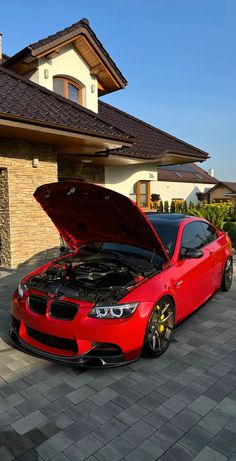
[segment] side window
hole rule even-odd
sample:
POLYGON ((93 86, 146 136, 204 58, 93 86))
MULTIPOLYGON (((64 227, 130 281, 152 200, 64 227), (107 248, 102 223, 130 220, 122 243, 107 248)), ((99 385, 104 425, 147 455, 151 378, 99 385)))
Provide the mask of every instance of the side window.
POLYGON ((218 238, 218 235, 215 229, 210 224, 203 222, 201 224, 203 227, 205 233, 206 239, 206 244, 208 244, 214 241, 218 238))
POLYGON ((187 250, 190 249, 199 249, 203 247, 206 243, 206 239, 205 234, 200 222, 192 222, 188 224, 187 223, 183 231, 181 245, 181 256, 184 256, 187 250))

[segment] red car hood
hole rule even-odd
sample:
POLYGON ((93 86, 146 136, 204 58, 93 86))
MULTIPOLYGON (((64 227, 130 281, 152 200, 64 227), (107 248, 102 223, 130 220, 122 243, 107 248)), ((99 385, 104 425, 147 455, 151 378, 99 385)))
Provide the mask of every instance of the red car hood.
POLYGON ((64 182, 41 185, 35 192, 34 196, 51 219, 65 241, 72 248, 77 249, 79 245, 91 242, 111 242, 128 244, 144 248, 151 251, 155 250, 155 252, 163 257, 165 261, 169 261, 168 256, 159 238, 151 224, 139 208, 128 198, 114 191, 92 184, 80 182, 64 182))

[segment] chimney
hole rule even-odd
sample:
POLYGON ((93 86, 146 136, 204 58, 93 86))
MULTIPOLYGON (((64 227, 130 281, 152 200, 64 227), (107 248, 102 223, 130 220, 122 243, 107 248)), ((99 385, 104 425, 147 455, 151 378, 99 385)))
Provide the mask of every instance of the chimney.
POLYGON ((2 62, 2 34, 0 31, 0 65, 2 62))
POLYGON ((211 175, 209 176, 214 177, 214 169, 209 169, 208 171, 208 175, 211 175))

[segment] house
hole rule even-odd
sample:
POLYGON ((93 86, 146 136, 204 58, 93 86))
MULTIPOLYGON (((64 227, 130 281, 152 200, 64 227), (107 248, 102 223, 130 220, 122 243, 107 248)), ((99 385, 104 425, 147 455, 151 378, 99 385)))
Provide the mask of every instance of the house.
POLYGON ((209 190, 210 202, 214 201, 215 202, 225 202, 230 200, 231 202, 232 208, 236 208, 236 182, 218 182, 214 187, 209 190))
POLYGON ((193 163, 187 164, 178 164, 158 167, 158 180, 151 183, 151 194, 159 194, 162 201, 175 202, 181 202, 186 201, 188 205, 190 201, 196 204, 198 200, 197 193, 203 193, 206 197, 209 190, 219 182, 213 175, 213 170, 206 171, 193 163))
POLYGON ((149 208, 152 181, 157 181, 157 168, 160 166, 203 161, 208 157, 207 153, 99 100, 100 96, 123 89, 128 83, 91 28, 87 19, 83 19, 67 28, 28 46, 11 57, 3 55, 0 72, 0 264, 13 267, 47 249, 58 245, 58 235, 50 221, 32 197, 34 190, 43 183, 68 180, 85 180, 106 186, 131 197, 143 208, 149 208))

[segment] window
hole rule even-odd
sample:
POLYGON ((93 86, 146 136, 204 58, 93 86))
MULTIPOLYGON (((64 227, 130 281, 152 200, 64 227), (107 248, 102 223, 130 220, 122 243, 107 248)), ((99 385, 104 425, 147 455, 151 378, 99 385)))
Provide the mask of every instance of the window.
POLYGON ((204 230, 206 237, 206 244, 208 244, 214 241, 218 238, 218 235, 216 231, 210 224, 202 222, 201 224, 204 230))
POLYGON ((157 219, 159 218, 151 217, 147 217, 150 221, 161 240, 170 259, 173 255, 175 247, 177 237, 178 229, 178 223, 176 222, 167 222, 163 220, 165 222, 160 222, 162 221, 157 219))
POLYGON ((150 208, 150 182, 148 181, 137 181, 133 186, 131 190, 129 195, 130 199, 134 201, 140 208, 150 208))
POLYGON ((53 80, 53 91, 71 100, 72 101, 82 105, 82 88, 75 82, 66 78, 60 77, 54 77, 53 80))
POLYGON ((206 238, 203 227, 202 228, 201 222, 197 221, 198 222, 193 222, 186 225, 183 231, 181 245, 181 256, 184 256, 187 250, 190 249, 199 249, 206 245, 206 238))

